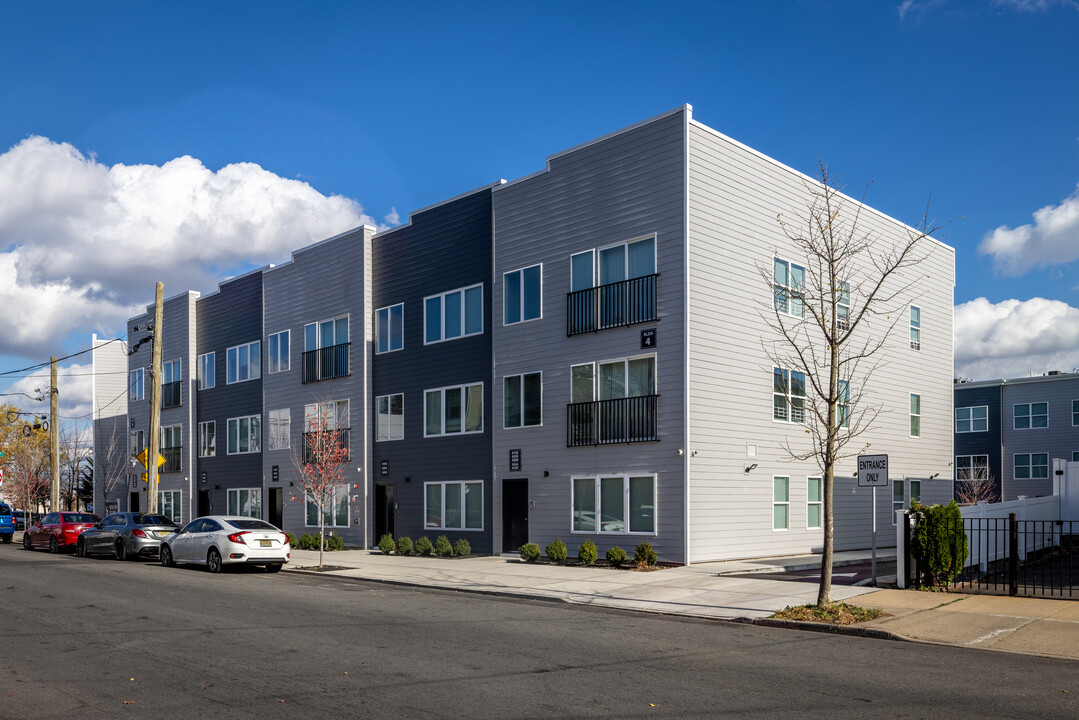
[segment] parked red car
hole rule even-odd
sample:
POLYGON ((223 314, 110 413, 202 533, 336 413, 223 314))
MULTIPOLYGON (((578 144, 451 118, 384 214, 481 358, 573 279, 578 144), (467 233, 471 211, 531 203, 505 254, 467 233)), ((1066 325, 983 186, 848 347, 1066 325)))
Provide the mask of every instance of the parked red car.
POLYGON ((53 553, 74 548, 79 535, 85 530, 94 526, 101 519, 94 513, 70 511, 72 512, 54 512, 46 515, 38 522, 25 531, 23 537, 23 549, 47 548, 53 553))

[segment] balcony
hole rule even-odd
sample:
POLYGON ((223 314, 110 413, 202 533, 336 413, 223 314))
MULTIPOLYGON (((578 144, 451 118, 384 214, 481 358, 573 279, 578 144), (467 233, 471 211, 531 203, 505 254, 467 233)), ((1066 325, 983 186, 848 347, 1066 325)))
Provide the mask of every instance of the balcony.
POLYGON ((160 469, 161 473, 176 472, 181 472, 182 468, 181 463, 183 448, 181 447, 160 448, 161 455, 165 458, 165 462, 160 469))
POLYGON ((346 454, 339 460, 343 463, 349 461, 350 445, 350 428, 309 432, 304 433, 302 438, 303 448, 303 459, 305 464, 315 463, 320 459, 327 459, 333 448, 333 444, 337 443, 345 449, 346 454))
POLYGON ((161 399, 161 405, 162 409, 166 409, 180 406, 181 402, 181 381, 166 383, 162 385, 161 390, 162 394, 161 399))
POLYGON ((349 374, 349 349, 350 343, 343 343, 334 346, 303 352, 302 357, 302 383, 306 383, 346 376, 349 374))
POLYGON ((567 336, 657 320, 656 288, 658 274, 654 274, 568 293, 567 298, 567 336))
POLYGON ((658 441, 657 426, 658 395, 634 397, 569 404, 567 408, 567 424, 568 430, 567 447, 594 446, 608 444, 658 441))

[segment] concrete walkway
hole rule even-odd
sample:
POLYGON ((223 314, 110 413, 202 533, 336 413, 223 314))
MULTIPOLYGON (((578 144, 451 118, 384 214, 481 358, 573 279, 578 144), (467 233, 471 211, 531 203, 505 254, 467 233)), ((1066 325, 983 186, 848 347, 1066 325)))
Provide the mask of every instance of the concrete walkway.
MULTIPOLYGON (((767 620, 767 616, 784 607, 816 602, 816 583, 773 579, 776 572, 810 569, 819 566, 819 556, 802 556, 750 561, 717 562, 645 572, 524 563, 515 557, 473 557, 454 559, 384 556, 377 551, 349 550, 324 554, 324 564, 340 567, 320 574, 324 575, 450 590, 556 600, 584 605, 685 616, 778 625, 1065 658, 1079 660, 1079 601, 939 593, 833 585, 833 600, 847 600, 863 607, 880 608, 887 616, 849 628, 767 620)), ((288 571, 307 572, 318 563, 318 552, 294 550, 288 571)), ((836 553, 835 568, 868 561, 868 553, 836 553)))

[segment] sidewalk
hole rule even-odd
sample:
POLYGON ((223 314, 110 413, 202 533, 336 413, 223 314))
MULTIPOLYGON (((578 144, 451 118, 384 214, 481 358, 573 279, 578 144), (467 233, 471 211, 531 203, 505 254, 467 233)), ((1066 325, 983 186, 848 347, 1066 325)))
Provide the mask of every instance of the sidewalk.
MULTIPOLYGON (((323 575, 460 591, 554 600, 584 605, 703 618, 730 620, 832 632, 839 632, 1079 660, 1079 601, 938 593, 833 585, 832 598, 883 610, 887 616, 848 628, 764 619, 782 607, 816 602, 817 584, 758 577, 753 575, 805 569, 820 565, 818 556, 797 556, 764 560, 719 562, 641 572, 524 563, 515 557, 472 557, 456 559, 386 556, 376 551, 348 550, 323 554, 325 564, 343 568, 319 573, 323 575)), ((293 550, 287 570, 300 573, 318 564, 318 552, 293 550)), ((867 553, 836 553, 835 567, 867 561, 867 553)))

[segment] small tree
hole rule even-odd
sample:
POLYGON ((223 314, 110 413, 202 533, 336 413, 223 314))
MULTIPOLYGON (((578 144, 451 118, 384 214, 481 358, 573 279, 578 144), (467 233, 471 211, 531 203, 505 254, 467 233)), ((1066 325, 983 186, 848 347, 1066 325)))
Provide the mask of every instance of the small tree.
POLYGON ((50 465, 48 433, 33 429, 34 423, 30 421, 31 416, 24 414, 12 404, 0 406, 0 449, 4 449, 4 456, 1 461, 4 472, 3 493, 13 499, 13 504, 21 505, 27 512, 42 506, 49 493, 50 481, 50 465))
POLYGON ((956 479, 955 490, 956 501, 961 506, 969 506, 976 505, 980 502, 994 503, 999 501, 999 494, 994 477, 983 468, 975 471, 975 477, 967 479, 956 479))
POLYGON ((98 512, 106 511, 108 499, 121 485, 126 483, 126 477, 132 462, 138 462, 129 456, 126 438, 120 425, 113 423, 107 434, 102 437, 101 443, 95 445, 89 478, 95 488, 100 488, 102 508, 94 508, 98 512))
POLYGON ((92 443, 87 428, 79 424, 66 423, 59 428, 60 462, 60 499, 67 509, 79 509, 80 494, 79 490, 82 477, 82 466, 92 458, 92 443))
POLYGON ((293 462, 299 477, 298 485, 302 488, 303 497, 293 496, 289 500, 311 503, 319 512, 319 567, 323 567, 323 553, 326 546, 325 524, 327 513, 333 510, 338 491, 345 491, 344 470, 349 460, 348 429, 348 417, 338 418, 337 413, 337 403, 331 401, 317 403, 315 413, 305 417, 305 430, 300 450, 293 453, 293 462))

